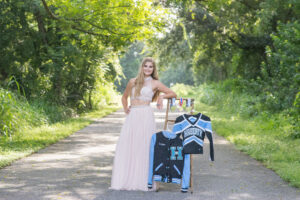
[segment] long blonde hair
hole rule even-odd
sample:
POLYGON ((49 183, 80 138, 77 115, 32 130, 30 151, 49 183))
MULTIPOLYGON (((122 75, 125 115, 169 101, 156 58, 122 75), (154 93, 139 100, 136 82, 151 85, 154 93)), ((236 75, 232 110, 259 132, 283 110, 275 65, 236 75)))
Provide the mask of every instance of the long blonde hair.
MULTIPOLYGON (((134 97, 136 97, 140 95, 141 88, 143 87, 144 83, 144 78, 143 68, 146 62, 151 62, 153 65, 153 71, 151 75, 152 78, 156 80, 159 80, 158 75, 156 64, 153 58, 149 57, 145 57, 142 62, 140 66, 139 71, 137 75, 134 83, 135 87, 135 90, 134 97)), ((158 97, 160 92, 157 90, 154 94, 152 100, 152 102, 156 100, 157 100, 158 97)))

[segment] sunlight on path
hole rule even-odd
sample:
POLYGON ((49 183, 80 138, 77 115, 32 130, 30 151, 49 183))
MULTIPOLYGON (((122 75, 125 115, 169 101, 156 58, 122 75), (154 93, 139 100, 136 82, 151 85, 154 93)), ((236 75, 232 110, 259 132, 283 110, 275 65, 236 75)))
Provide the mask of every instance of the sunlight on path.
MULTIPOLYGON (((125 115, 121 109, 103 118, 97 120, 92 124, 67 138, 26 158, 16 161, 12 165, 0 170, 0 200, 25 199, 31 200, 36 199, 113 199, 131 200, 134 199, 162 199, 166 200, 193 199, 214 199, 218 200, 223 199, 266 199, 275 200, 279 199, 294 200, 300 200, 300 192, 294 188, 290 187, 284 182, 272 171, 267 169, 259 163, 248 156, 238 151, 228 142, 215 134, 214 139, 216 160, 213 164, 209 160, 208 150, 205 150, 205 155, 194 155, 194 179, 194 194, 188 193, 184 194, 180 192, 180 186, 173 184, 161 184, 160 192, 120 191, 109 190, 113 158, 116 145, 122 125, 125 119, 125 115)), ((153 106, 155 110, 155 114, 158 130, 162 130, 165 116, 165 110, 159 111, 153 106)), ((181 113, 171 112, 169 117, 175 119, 181 113)), ((205 146, 209 145, 205 140, 205 146)), ((169 125, 169 130, 173 127, 169 125)))

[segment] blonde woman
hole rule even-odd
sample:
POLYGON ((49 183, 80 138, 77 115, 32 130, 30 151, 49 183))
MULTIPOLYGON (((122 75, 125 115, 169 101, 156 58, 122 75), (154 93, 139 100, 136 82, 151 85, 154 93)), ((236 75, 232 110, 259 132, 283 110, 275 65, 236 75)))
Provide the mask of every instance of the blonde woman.
POLYGON ((150 143, 152 134, 157 133, 153 109, 150 105, 150 102, 157 101, 157 108, 162 110, 163 103, 163 99, 176 97, 175 93, 158 80, 158 75, 155 62, 152 58, 148 57, 143 59, 137 76, 129 81, 122 97, 122 102, 126 118, 121 130, 120 136, 117 143, 113 165, 111 183, 111 187, 108 189, 123 190, 131 190, 152 191, 156 190, 156 184, 153 185, 152 189, 148 189, 147 185, 149 164, 150 143), (127 100, 130 95, 130 106, 128 106, 128 102, 127 100), (159 95, 161 91, 164 95, 159 95))

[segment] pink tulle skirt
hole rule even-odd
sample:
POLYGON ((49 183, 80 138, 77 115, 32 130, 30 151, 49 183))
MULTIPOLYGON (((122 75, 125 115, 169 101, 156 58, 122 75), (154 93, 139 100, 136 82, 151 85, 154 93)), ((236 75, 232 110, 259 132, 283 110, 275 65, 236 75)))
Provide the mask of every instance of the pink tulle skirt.
POLYGON ((126 118, 121 130, 120 136, 116 146, 115 155, 113 163, 112 175, 111 182, 111 187, 108 189, 123 190, 133 190, 152 191, 156 190, 156 184, 157 183, 153 182, 153 188, 148 190, 147 186, 148 181, 149 159, 150 145, 152 134, 156 133, 156 126, 153 109, 150 105, 143 105, 139 106, 131 106, 130 112, 126 116, 126 118))

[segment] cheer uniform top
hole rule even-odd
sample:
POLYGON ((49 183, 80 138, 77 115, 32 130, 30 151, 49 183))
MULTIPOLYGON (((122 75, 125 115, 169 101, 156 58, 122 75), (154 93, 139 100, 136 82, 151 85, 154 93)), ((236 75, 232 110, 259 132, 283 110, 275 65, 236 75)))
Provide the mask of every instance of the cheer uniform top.
POLYGON ((214 162, 214 152, 212 135, 212 131, 211 122, 209 117, 201 113, 200 113, 193 115, 183 114, 176 118, 172 131, 175 134, 182 134, 183 140, 183 153, 186 154, 203 154, 203 142, 206 135, 210 143, 210 160, 214 162))

